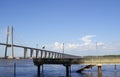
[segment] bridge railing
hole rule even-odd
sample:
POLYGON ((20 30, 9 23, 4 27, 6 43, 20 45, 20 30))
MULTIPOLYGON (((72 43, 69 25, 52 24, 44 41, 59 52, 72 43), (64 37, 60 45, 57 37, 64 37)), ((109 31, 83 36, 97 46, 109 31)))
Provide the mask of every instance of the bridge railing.
POLYGON ((55 52, 47 50, 39 50, 35 53, 37 53, 36 56, 36 58, 53 58, 51 59, 60 58, 75 58, 76 56, 65 54, 57 52, 55 52))
MULTIPOLYGON (((23 53, 24 51, 24 55, 23 58, 29 58, 29 57, 32 58, 54 58, 52 59, 57 58, 75 58, 76 56, 65 54, 57 52, 46 50, 35 48, 24 46, 17 45, 13 45, 14 48, 20 48, 24 49, 23 53), (28 57, 28 49, 30 52, 30 56, 28 57)), ((7 47, 11 47, 11 44, 0 43, 0 45, 7 46, 7 47)), ((3 57, 7 58, 9 56, 6 55, 3 57)), ((12 58, 15 58, 15 56, 12 56, 12 58)))

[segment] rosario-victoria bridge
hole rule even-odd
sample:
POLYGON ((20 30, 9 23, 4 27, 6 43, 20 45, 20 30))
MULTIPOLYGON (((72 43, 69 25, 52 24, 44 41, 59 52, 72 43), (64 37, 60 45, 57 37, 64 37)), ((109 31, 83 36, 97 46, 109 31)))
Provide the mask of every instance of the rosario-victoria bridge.
POLYGON ((41 70, 41 66, 45 64, 61 64, 66 67, 66 76, 69 77, 69 75, 71 71, 71 65, 74 64, 81 64, 85 65, 84 67, 79 69, 78 71, 77 69, 77 72, 81 72, 86 69, 93 68, 91 67, 96 66, 98 67, 98 71, 100 72, 102 68, 101 69, 102 65, 106 65, 113 64, 115 65, 115 70, 116 68, 116 64, 120 64, 120 56, 113 56, 115 57, 111 56, 85 56, 81 57, 81 56, 82 55, 78 56, 62 53, 60 53, 56 51, 47 50, 43 49, 36 48, 25 46, 17 45, 13 44, 13 40, 10 41, 12 41, 11 44, 8 44, 8 34, 11 33, 11 37, 13 38, 13 31, 12 27, 11 30, 9 30, 9 28, 8 26, 7 33, 6 43, 0 43, 0 47, 1 46, 5 47, 5 50, 4 59, 16 59, 15 55, 14 57, 14 52, 18 52, 19 51, 15 51, 14 48, 19 48, 23 49, 23 53, 24 51, 22 58, 22 59, 33 59, 34 66, 35 64, 38 68, 38 75, 40 75, 41 70), (10 57, 7 56, 7 51, 8 51, 7 49, 8 47, 12 49, 11 50, 12 56, 10 57), (27 54, 28 56, 28 52, 30 53, 29 56, 29 58, 28 58, 27 54), (12 31, 10 32, 8 31, 12 31))

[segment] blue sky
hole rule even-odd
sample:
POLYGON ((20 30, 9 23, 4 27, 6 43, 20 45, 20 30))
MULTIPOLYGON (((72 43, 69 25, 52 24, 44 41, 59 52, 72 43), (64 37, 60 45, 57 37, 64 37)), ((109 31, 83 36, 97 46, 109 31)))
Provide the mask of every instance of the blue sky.
MULTIPOLYGON (((120 1, 118 0, 67 0, 18 0, 0 0, 0 32, 4 31, 5 30, 7 26, 12 25, 14 26, 14 30, 15 42, 20 41, 22 44, 34 47, 35 47, 38 43, 40 48, 44 45, 46 46, 46 49, 52 49, 50 50, 60 51, 62 43, 65 43, 66 49, 66 53, 68 53, 78 55, 89 55, 90 52, 92 55, 96 55, 95 45, 94 45, 97 41, 100 45, 99 52, 98 51, 97 55, 104 54, 118 54, 120 50, 119 48, 120 44, 120 34, 119 36, 120 30, 120 1)), ((6 40, 1 38, 5 38, 4 33, 1 33, 1 37, 0 38, 2 42, 6 40)))

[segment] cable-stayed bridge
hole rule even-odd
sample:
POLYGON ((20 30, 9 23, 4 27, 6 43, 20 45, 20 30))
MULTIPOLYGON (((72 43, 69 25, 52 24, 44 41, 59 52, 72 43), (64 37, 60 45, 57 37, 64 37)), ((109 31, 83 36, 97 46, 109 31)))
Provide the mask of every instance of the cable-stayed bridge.
POLYGON ((101 70, 101 66, 105 64, 120 64, 120 56, 114 56, 116 57, 110 56, 99 56, 83 57, 78 56, 62 53, 61 53, 49 50, 42 49, 31 47, 26 46, 18 45, 13 44, 13 27, 10 29, 9 27, 7 28, 6 43, 0 43, 0 46, 5 46, 5 53, 3 58, 8 59, 8 58, 13 59, 17 58, 14 56, 14 52, 18 52, 13 50, 15 49, 13 48, 19 48, 23 49, 23 53, 24 51, 22 58, 22 59, 26 59, 28 54, 28 52, 30 52, 29 57, 31 60, 32 58, 34 63, 38 68, 38 75, 40 75, 40 66, 44 64, 63 64, 66 68, 66 74, 68 77, 71 69, 71 65, 74 64, 83 64, 88 65, 84 67, 77 71, 78 72, 80 72, 84 70, 85 69, 90 68, 94 66, 98 66, 98 70, 101 70), (7 56, 7 48, 11 48, 12 54, 12 56, 11 57, 7 56), (8 43, 9 37, 10 35, 11 37, 11 43, 8 43), (35 53, 35 57, 34 55, 35 53))
MULTIPOLYGON (((24 55, 23 58, 26 59, 27 58, 26 54, 27 55, 28 50, 30 50, 30 54, 29 58, 40 58, 38 57, 45 58, 64 58, 62 57, 66 58, 71 57, 72 58, 79 57, 77 56, 66 54, 61 53, 48 50, 41 49, 37 48, 30 47, 17 45, 13 45, 11 46, 11 44, 0 43, 0 45, 6 46, 7 47, 12 47, 13 46, 15 48, 20 48, 24 49, 23 53, 24 51, 24 55), (36 54, 36 56, 33 55, 36 54)), ((9 57, 5 54, 4 58, 8 58, 9 57)), ((15 58, 15 56, 11 56, 11 58, 15 58)))

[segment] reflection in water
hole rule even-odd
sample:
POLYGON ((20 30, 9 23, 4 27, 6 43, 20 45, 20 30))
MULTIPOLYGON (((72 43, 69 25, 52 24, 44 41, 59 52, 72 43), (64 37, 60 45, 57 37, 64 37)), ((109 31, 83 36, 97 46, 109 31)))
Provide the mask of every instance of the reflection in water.
MULTIPOLYGON (((82 75, 84 75, 84 77, 120 77, 120 71, 119 73, 120 69, 120 68, 118 68, 115 70, 113 69, 115 68, 111 67, 115 65, 110 66, 112 65, 104 65, 100 68, 103 68, 101 70, 99 69, 98 71, 98 66, 93 68, 92 70, 89 69, 82 72, 82 75)), ((118 67, 120 67, 119 65, 118 67)), ((74 77, 74 76, 73 75, 73 77, 74 77)), ((82 76, 81 75, 81 77, 82 77, 82 76)))
POLYGON ((93 77, 93 72, 91 70, 90 76, 93 77))
POLYGON ((102 70, 98 70, 98 77, 102 77, 102 70))
MULTIPOLYGON (((14 63, 15 61, 16 63, 16 77, 62 77, 66 77, 66 68, 62 65, 44 65, 44 68, 42 72, 42 65, 41 67, 41 71, 40 76, 37 75, 37 67, 35 66, 34 65, 32 61, 33 60, 15 60, 14 59, 12 63, 9 63, 13 60, 1 60, 0 61, 0 77, 14 77, 14 73, 13 69, 14 63)), ((76 73, 76 69, 77 71, 81 65, 73 65, 72 68, 72 70, 69 77, 120 77, 120 66, 117 65, 117 68, 110 65, 105 65, 101 66, 103 67, 101 71, 98 72, 97 66, 93 67, 91 71, 91 69, 86 70, 81 73, 76 73), (113 69, 116 68, 115 70, 113 69)))
POLYGON ((100 65, 98 65, 98 77, 102 77, 102 66, 100 65))
POLYGON ((114 77, 117 77, 117 73, 118 72, 114 71, 114 77))

